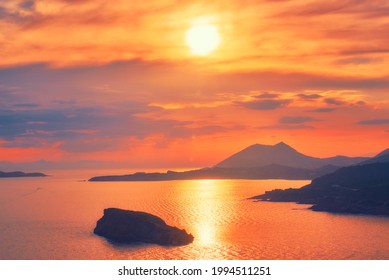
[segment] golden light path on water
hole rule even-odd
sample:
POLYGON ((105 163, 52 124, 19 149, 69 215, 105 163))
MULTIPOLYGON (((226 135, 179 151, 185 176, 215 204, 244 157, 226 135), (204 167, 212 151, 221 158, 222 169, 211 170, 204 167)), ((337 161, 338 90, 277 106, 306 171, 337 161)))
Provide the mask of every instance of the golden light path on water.
POLYGON ((202 180, 197 182, 199 191, 195 195, 197 194, 198 202, 199 216, 200 220, 196 226, 197 230, 198 242, 203 245, 207 245, 212 244, 216 241, 216 227, 214 223, 213 219, 210 219, 217 210, 215 203, 211 203, 207 200, 202 199, 202 195, 199 195, 200 193, 205 194, 210 197, 221 195, 223 189, 218 186, 221 184, 214 180, 202 180))

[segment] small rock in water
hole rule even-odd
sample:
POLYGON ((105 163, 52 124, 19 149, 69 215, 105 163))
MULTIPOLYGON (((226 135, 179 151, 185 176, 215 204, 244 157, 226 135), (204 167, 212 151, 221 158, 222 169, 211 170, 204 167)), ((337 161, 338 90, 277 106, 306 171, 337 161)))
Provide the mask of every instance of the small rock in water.
POLYGON ((94 233, 97 235, 102 236, 110 240, 125 243, 132 243, 137 242, 152 243, 162 245, 173 245, 175 246, 186 245, 192 242, 194 238, 193 235, 187 233, 185 230, 167 225, 162 219, 149 213, 113 208, 104 209, 104 215, 97 223, 94 233))

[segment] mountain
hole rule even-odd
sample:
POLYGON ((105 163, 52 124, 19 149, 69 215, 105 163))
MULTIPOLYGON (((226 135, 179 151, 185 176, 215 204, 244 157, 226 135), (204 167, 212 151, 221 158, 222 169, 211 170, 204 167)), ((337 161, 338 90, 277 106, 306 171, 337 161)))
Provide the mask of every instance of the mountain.
POLYGON ((305 155, 296 150, 283 142, 281 142, 275 145, 267 145, 257 144, 250 146, 239 152, 229 157, 216 165, 216 167, 225 168, 245 168, 260 167, 273 164, 297 168, 314 169, 323 167, 328 165, 339 166, 346 166, 356 164, 368 159, 368 158, 359 157, 353 158, 342 156, 338 156, 327 158, 317 158, 305 155))
POLYGON ((384 163, 385 162, 389 162, 389 149, 387 149, 378 154, 374 157, 370 159, 364 161, 359 164, 362 164, 378 163, 380 162, 384 163))
POLYGON ((12 172, 6 172, 0 171, 0 178, 4 178, 21 177, 41 177, 48 176, 42 173, 36 173, 38 172, 32 173, 27 173, 18 171, 12 172))
POLYGON ((311 209, 317 211, 323 211, 339 213, 366 214, 375 215, 389 215, 389 162, 384 163, 376 163, 344 167, 332 173, 324 175, 313 180, 310 184, 298 189, 274 190, 251 198, 264 201, 291 202, 295 202, 305 204, 313 204, 311 209))
POLYGON ((338 169, 342 166, 356 164, 368 158, 353 158, 342 156, 337 156, 323 159, 307 156, 300 153, 285 143, 281 142, 273 146, 257 144, 250 146, 226 159, 213 167, 179 172, 169 171, 165 173, 148 173, 140 172, 132 174, 122 175, 114 175, 93 177, 88 181, 157 181, 180 180, 203 179, 276 179, 303 180, 309 180, 334 171, 338 169))

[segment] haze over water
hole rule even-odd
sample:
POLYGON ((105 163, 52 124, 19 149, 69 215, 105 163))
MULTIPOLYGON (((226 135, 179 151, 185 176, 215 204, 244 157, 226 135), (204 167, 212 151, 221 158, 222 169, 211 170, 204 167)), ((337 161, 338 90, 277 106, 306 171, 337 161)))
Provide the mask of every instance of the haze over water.
POLYGON ((0 179, 0 259, 389 259, 389 218, 358 215, 341 215, 314 212, 307 209, 310 205, 298 205, 294 203, 279 203, 253 202, 247 198, 275 188, 301 187, 309 181, 265 180, 206 180, 151 182, 85 182, 81 180, 97 174, 89 170, 82 174, 69 171, 60 173, 52 172, 53 176, 42 178, 22 178, 0 179), (191 245, 179 247, 165 247, 141 244, 125 246, 111 243, 93 233, 96 222, 103 214, 103 209, 113 207, 148 212, 161 217, 170 225, 185 229, 194 235, 195 239, 191 245))

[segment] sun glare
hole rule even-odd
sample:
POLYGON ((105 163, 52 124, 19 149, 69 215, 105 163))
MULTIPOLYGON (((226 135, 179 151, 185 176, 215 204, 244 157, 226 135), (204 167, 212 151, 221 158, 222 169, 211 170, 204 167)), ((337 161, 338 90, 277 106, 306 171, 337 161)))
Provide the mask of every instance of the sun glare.
POLYGON ((209 24, 203 24, 201 25, 196 25, 187 30, 186 35, 186 41, 191 50, 191 52, 195 55, 203 56, 207 55, 213 51, 219 46, 220 42, 220 37, 219 32, 217 26, 209 24))

